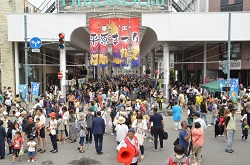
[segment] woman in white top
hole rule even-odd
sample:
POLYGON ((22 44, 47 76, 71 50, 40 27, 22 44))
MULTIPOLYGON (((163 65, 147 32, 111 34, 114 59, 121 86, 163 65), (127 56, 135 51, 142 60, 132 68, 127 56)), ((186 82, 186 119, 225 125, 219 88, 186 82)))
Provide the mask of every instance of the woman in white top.
POLYGON ((135 134, 135 135, 138 139, 139 144, 141 153, 141 159, 145 158, 144 157, 144 142, 146 134, 147 127, 146 122, 143 118, 144 117, 140 114, 138 114, 135 121, 132 124, 132 128, 134 128, 136 133, 135 134))
POLYGON ((68 111, 66 106, 63 106, 62 109, 62 117, 64 124, 65 131, 66 139, 68 139, 68 132, 67 128, 69 116, 69 111, 68 111))
POLYGON ((120 116, 117 121, 117 124, 115 128, 116 132, 116 141, 118 145, 119 145, 122 140, 124 140, 124 139, 127 135, 128 130, 128 126, 125 124, 124 124, 126 120, 125 119, 124 117, 120 116))
POLYGON ((50 134, 51 141, 53 146, 53 150, 52 150, 49 152, 56 153, 58 152, 58 150, 56 138, 56 132, 57 126, 56 113, 54 112, 52 112, 48 115, 52 118, 51 119, 49 123, 49 127, 46 129, 49 129, 50 133, 49 136, 50 134))

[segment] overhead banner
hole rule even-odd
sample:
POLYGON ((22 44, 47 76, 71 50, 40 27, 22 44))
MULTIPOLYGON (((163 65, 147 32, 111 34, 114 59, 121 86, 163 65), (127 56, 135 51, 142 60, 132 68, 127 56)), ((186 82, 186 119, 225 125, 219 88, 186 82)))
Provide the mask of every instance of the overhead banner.
POLYGON ((131 66, 140 66, 140 19, 138 18, 130 18, 131 36, 131 54, 132 52, 131 56, 132 56, 131 62, 131 66))
POLYGON ((36 82, 31 82, 31 88, 32 92, 31 90, 32 94, 32 102, 35 103, 35 99, 39 97, 39 88, 40 84, 36 82))
POLYGON ((108 33, 108 29, 109 19, 107 18, 101 18, 100 21, 100 40, 99 45, 100 43, 99 60, 99 66, 102 67, 107 67, 108 65, 108 38, 109 34, 108 33))
POLYGON ((28 93, 27 89, 27 85, 25 84, 20 84, 19 87, 19 93, 21 98, 26 102, 27 102, 27 91, 28 93))
POLYGON ((120 52, 121 58, 121 62, 120 66, 123 67, 129 66, 128 65, 128 52, 129 36, 129 18, 120 18, 120 33, 121 47, 120 52))
POLYGON ((99 18, 91 18, 89 19, 90 35, 90 58, 89 63, 90 61, 90 66, 98 66, 98 62, 99 46, 99 18))
POLYGON ((110 18, 111 35, 112 41, 112 49, 113 63, 113 67, 120 67, 121 61, 121 53, 120 55, 121 46, 119 34, 119 18, 110 18))

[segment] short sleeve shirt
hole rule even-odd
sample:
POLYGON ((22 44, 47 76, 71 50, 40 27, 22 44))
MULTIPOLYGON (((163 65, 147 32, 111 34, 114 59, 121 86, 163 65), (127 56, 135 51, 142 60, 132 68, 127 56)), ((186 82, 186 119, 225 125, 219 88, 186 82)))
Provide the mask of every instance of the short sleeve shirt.
POLYGON ((187 131, 183 130, 181 130, 179 134, 179 144, 180 144, 186 149, 187 149, 189 144, 184 138, 186 138, 188 135, 187 131))
POLYGON ((162 127, 162 122, 163 118, 161 114, 157 113, 154 113, 150 118, 149 122, 153 122, 154 127, 162 127))

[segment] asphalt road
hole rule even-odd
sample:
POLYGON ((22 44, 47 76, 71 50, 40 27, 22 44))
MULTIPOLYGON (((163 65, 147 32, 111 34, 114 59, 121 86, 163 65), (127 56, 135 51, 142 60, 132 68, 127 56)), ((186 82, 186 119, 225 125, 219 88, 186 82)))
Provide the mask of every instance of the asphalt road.
MULTIPOLYGON (((22 160, 20 164, 26 165, 31 164, 44 165, 48 165, 52 164, 57 165, 65 165, 69 164, 74 165, 119 165, 116 161, 116 154, 117 156, 115 137, 110 135, 111 130, 107 128, 107 135, 104 136, 103 155, 97 155, 94 148, 94 143, 84 145, 85 153, 79 153, 77 149, 79 143, 69 143, 68 141, 64 144, 58 144, 59 152, 55 154, 48 152, 52 149, 52 145, 49 144, 49 136, 46 137, 47 145, 47 152, 42 154, 38 153, 37 157, 38 157, 37 161, 33 163, 27 163, 27 157, 26 153, 21 159, 22 160)), ((241 115, 237 114, 237 128, 235 136, 235 140, 233 144, 234 153, 226 153, 225 150, 226 143, 222 141, 226 138, 221 136, 219 140, 214 138, 214 127, 208 127, 205 131, 205 143, 203 149, 202 165, 249 165, 250 163, 249 152, 250 154, 250 142, 246 142, 241 140, 240 119, 241 115)), ((148 142, 148 139, 145 143, 145 157, 140 164, 145 165, 163 165, 166 159, 173 154, 173 143, 179 133, 173 129, 174 125, 173 121, 171 116, 164 116, 165 128, 169 135, 169 139, 164 141, 164 151, 153 152, 153 144, 148 142)), ((0 165, 6 165, 11 164, 11 156, 6 156, 6 159, 0 161, 0 165)), ((184 111, 183 116, 183 120, 187 119, 186 118, 186 111, 184 111)), ((209 114, 208 121, 211 121, 211 117, 209 114)), ((5 151, 8 152, 8 149, 5 151)))

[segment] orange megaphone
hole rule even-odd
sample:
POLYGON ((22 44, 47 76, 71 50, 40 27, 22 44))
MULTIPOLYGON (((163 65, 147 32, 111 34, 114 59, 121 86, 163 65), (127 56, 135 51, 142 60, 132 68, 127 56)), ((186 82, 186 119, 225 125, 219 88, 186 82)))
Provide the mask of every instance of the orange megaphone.
POLYGON ((132 162, 133 156, 132 152, 133 154, 133 151, 131 149, 123 147, 120 148, 122 149, 120 149, 116 158, 117 160, 117 162, 127 164, 125 165, 130 165, 132 162))

